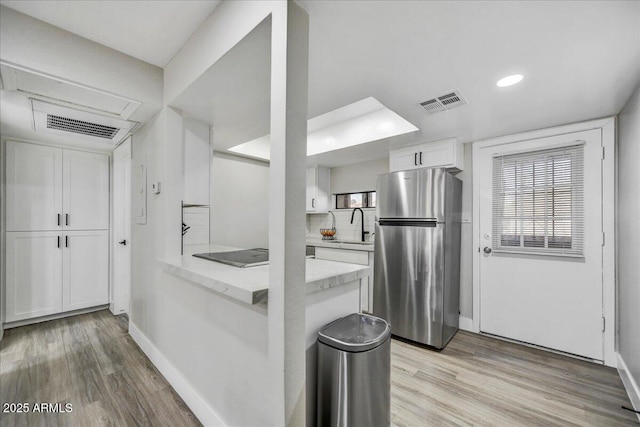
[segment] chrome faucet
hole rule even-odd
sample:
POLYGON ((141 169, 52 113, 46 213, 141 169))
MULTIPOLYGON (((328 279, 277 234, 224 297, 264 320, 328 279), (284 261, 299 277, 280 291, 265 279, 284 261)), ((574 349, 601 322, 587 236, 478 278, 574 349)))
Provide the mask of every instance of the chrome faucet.
POLYGON ((356 210, 359 210, 361 214, 361 241, 365 243, 365 235, 370 233, 365 231, 364 230, 364 214, 361 208, 354 208, 352 212, 351 220, 350 223, 353 224, 354 217, 356 210))

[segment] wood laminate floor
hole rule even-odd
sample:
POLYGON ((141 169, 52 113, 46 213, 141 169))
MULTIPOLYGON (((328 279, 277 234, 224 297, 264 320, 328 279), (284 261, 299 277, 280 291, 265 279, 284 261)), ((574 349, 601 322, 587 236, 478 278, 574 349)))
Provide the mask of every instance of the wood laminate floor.
POLYGON ((106 310, 7 330, 0 344, 0 403, 29 403, 31 413, 3 413, 0 407, 0 426, 194 426, 201 425, 186 405, 129 336, 126 318, 112 315, 106 310), (34 403, 71 404, 72 412, 52 413, 33 412, 34 403))
POLYGON ((636 426, 640 424, 634 414, 621 408, 622 405, 632 407, 615 369, 480 335, 460 331, 443 351, 437 352, 392 340, 391 405, 392 423, 397 426, 582 426, 636 426))
MULTIPOLYGON (((621 409, 621 405, 631 406, 617 373, 610 368, 474 334, 459 332, 441 353, 392 340, 391 395, 392 424, 401 427, 472 425, 485 426, 628 426, 640 424, 632 413, 621 409)), ((72 404, 72 412, 58 413, 0 414, 0 426, 194 426, 200 424, 189 409, 128 335, 126 318, 112 316, 107 310, 8 330, 0 344, 0 403, 48 403, 72 404)))

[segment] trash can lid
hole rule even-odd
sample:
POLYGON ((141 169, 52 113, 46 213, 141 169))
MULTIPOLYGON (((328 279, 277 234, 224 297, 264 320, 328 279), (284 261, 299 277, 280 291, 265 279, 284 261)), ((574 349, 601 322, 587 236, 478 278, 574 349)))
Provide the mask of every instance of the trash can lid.
POLYGON ((318 333, 318 337, 319 341, 337 349, 349 352, 362 352, 375 348, 384 342, 390 335, 391 331, 389 323, 383 319, 373 316, 365 314, 354 313, 333 322, 323 327, 318 333))

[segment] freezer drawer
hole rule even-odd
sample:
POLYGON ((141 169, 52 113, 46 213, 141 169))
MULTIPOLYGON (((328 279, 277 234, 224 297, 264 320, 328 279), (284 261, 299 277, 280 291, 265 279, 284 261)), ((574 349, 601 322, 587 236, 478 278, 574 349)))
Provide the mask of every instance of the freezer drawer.
POLYGON ((444 294, 445 279, 444 260, 444 224, 425 223, 425 225, 376 225, 373 314, 390 322, 392 335, 439 348, 445 345, 448 337, 443 338, 444 294))

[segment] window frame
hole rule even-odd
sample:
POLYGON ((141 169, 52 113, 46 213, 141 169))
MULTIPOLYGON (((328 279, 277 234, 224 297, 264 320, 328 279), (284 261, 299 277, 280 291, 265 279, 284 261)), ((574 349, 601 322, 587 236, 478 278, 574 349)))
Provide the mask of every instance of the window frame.
POLYGON ((585 231, 584 222, 584 141, 578 141, 566 146, 512 153, 506 153, 493 156, 492 187, 492 239, 493 253, 537 255, 560 257, 584 258, 585 231), (560 197, 559 202, 569 203, 569 215, 555 214, 556 193, 570 191, 569 197, 560 197), (559 169, 557 173, 559 177, 568 173, 568 182, 555 183, 555 173, 556 160, 565 157, 570 158, 570 166, 559 169), (564 222, 568 224, 570 247, 562 247, 561 235, 555 235, 555 227, 564 222), (510 216, 504 214, 506 195, 513 196, 514 215, 510 216), (526 221, 535 229, 536 222, 542 223, 544 231, 540 233, 534 230, 531 235, 526 235, 524 230, 526 221), (532 180, 529 186, 523 184, 524 166, 530 167, 529 175, 532 180), (537 201, 539 197, 543 197, 544 215, 536 214, 537 201), (512 221, 513 234, 505 234, 505 225, 506 221, 512 221), (513 178, 513 189, 505 190, 505 178, 513 178), (505 175, 505 164, 515 168, 512 176, 505 175), (505 238, 511 238, 520 242, 516 245, 504 245, 505 238), (554 230, 551 234, 559 240, 553 243, 556 247, 550 245, 549 227, 554 230), (543 184, 539 188, 535 182, 535 178, 543 178, 543 184), (540 177, 539 163, 543 163, 544 177, 540 177), (550 167, 553 172, 551 182, 548 175, 550 167), (517 182, 518 168, 520 167, 520 182, 517 182), (553 214, 547 213, 551 203, 553 214), (541 241, 541 246, 536 246, 536 240, 541 241), (521 212, 516 212, 519 205, 521 212), (529 215, 524 215, 525 209, 529 215), (531 200, 526 201, 525 196, 531 200))
MULTIPOLYGON (((372 207, 371 204, 371 199, 370 195, 376 193, 376 190, 367 190, 369 191, 352 192, 338 193, 334 194, 334 205, 336 210, 350 210, 359 208, 364 209, 376 209, 375 203, 372 207), (363 206, 359 207, 338 207, 338 200, 339 196, 350 196, 353 195, 362 195, 362 201, 363 206)), ((377 205, 377 194, 374 201, 377 205)))

